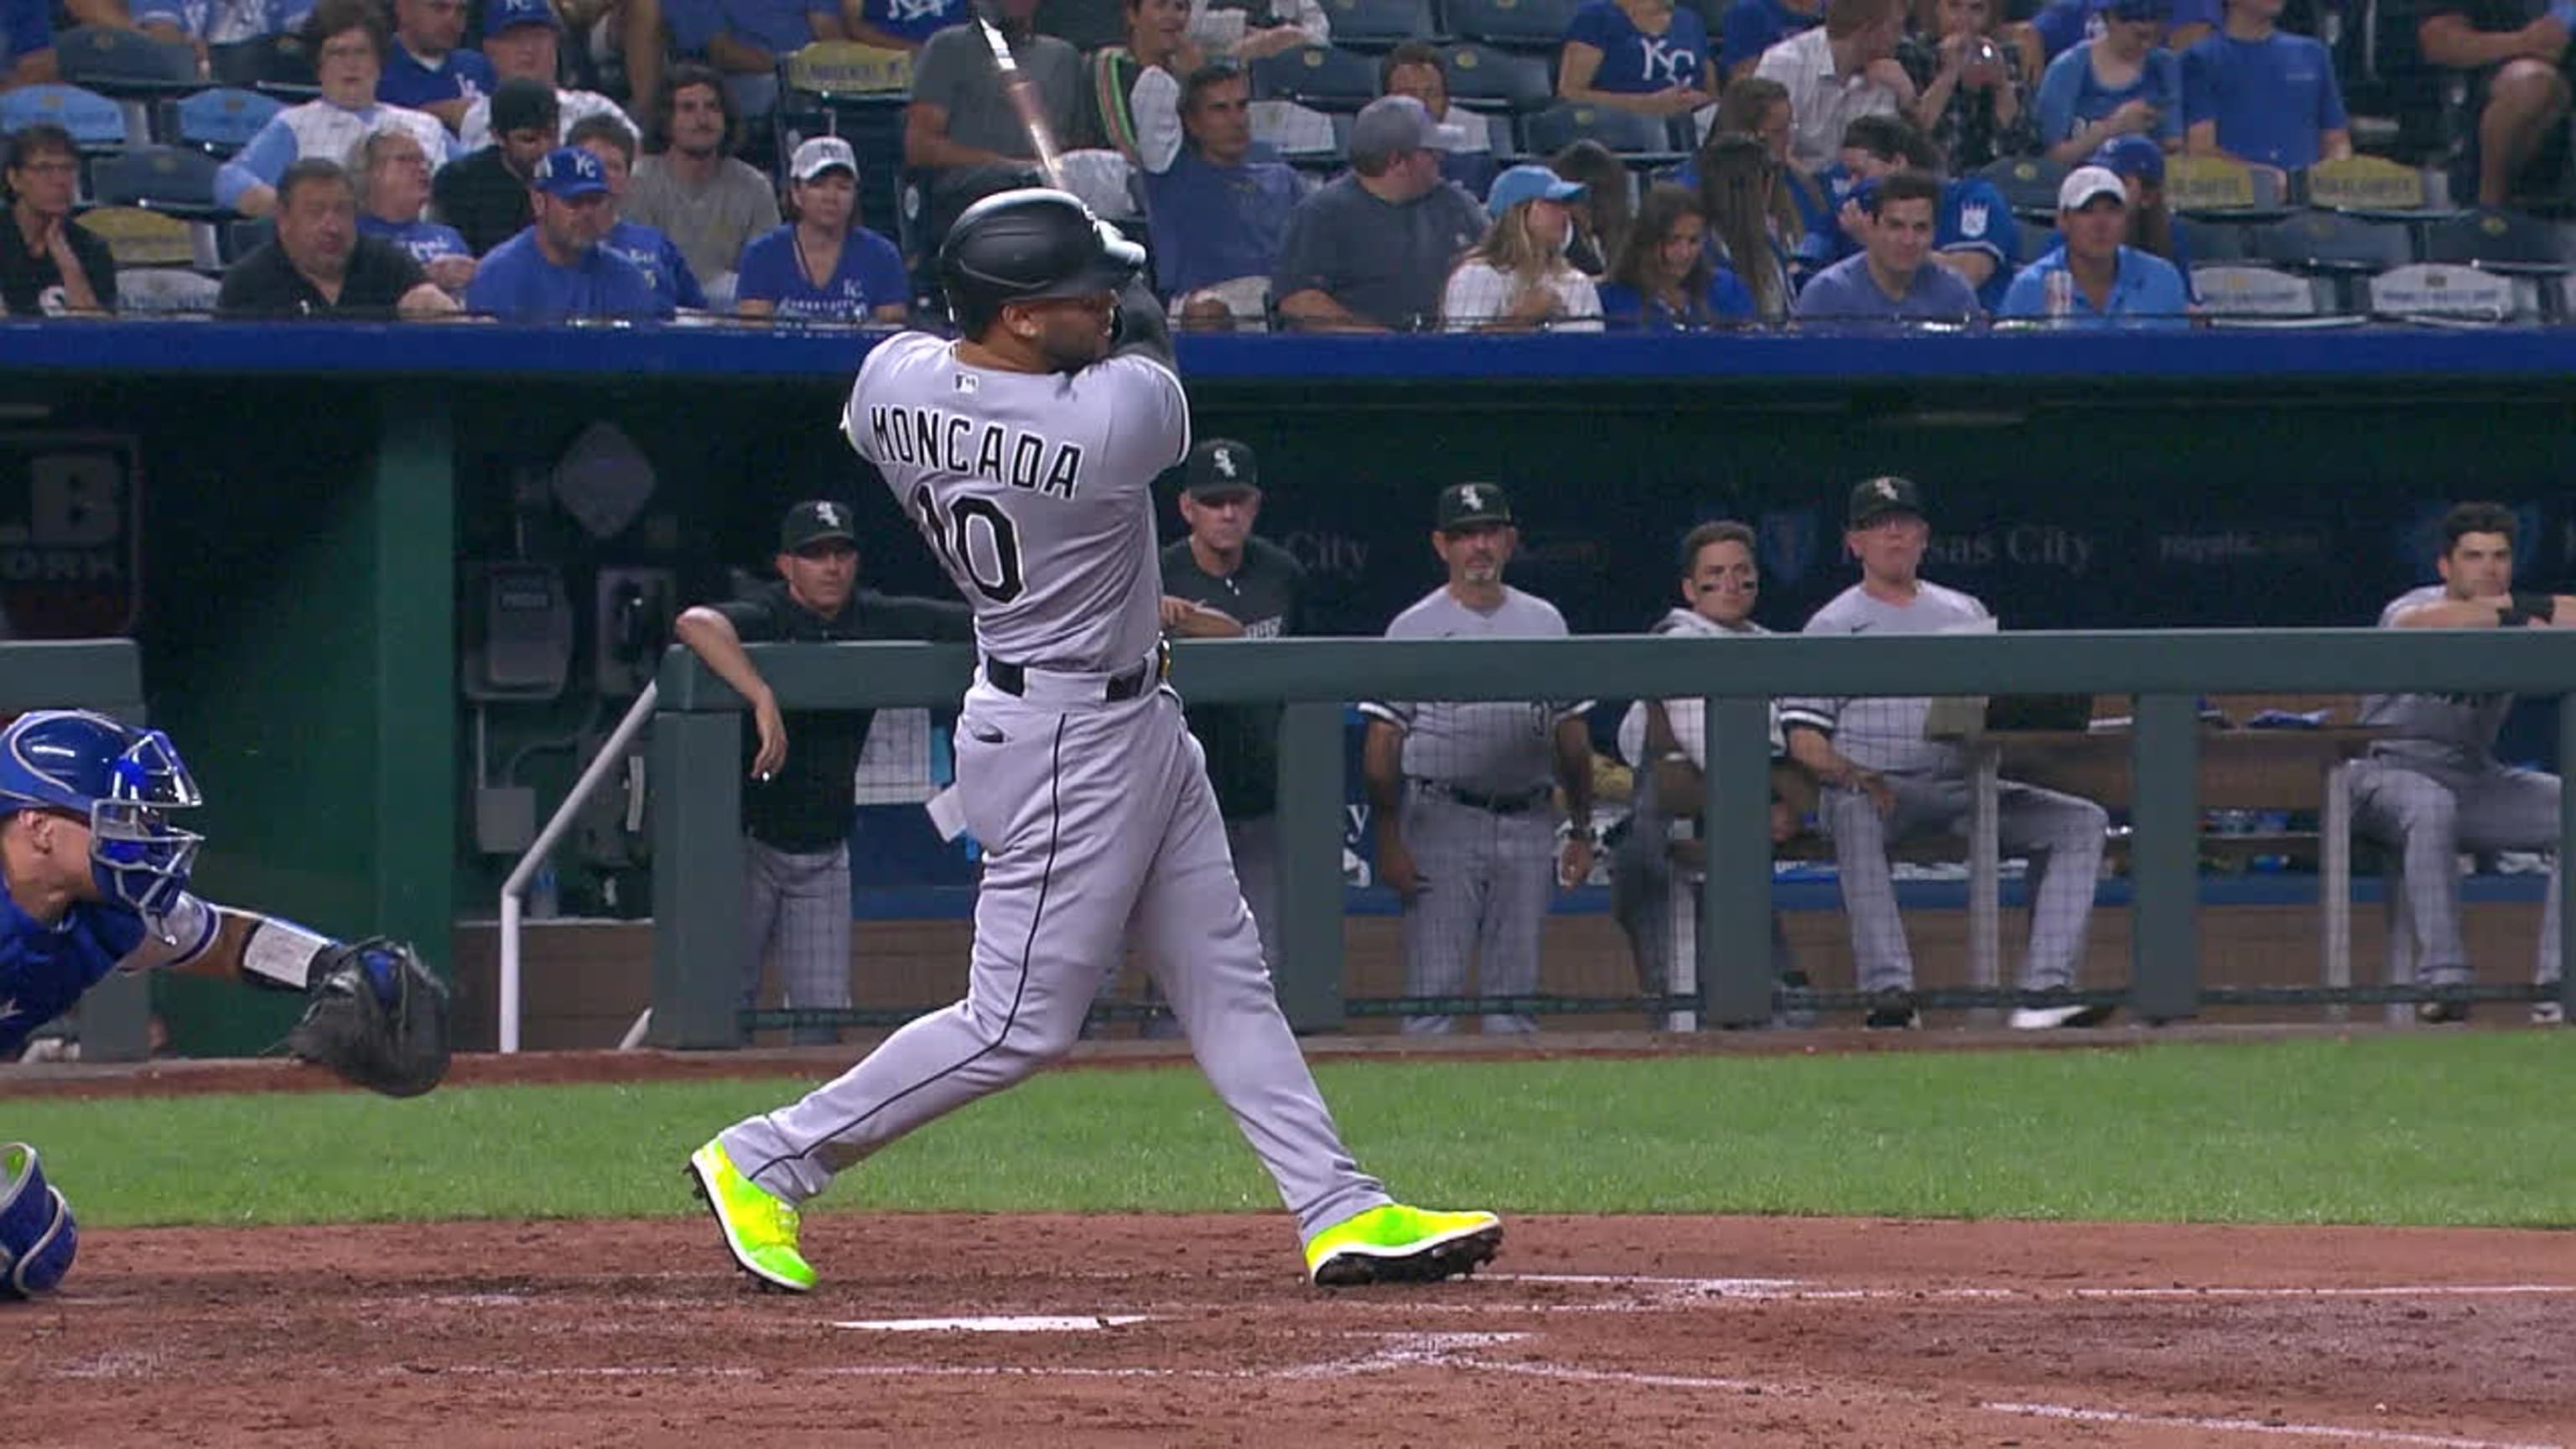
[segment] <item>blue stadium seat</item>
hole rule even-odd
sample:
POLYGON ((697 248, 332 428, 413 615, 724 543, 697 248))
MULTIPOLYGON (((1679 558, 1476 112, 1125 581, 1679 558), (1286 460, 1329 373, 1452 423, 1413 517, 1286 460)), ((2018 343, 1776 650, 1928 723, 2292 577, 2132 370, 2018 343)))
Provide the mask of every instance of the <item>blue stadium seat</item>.
POLYGON ((1446 0, 1444 11, 1449 32, 1463 40, 1477 41, 1505 48, 1552 56, 1564 39, 1574 14, 1581 8, 1582 0, 1446 0))
POLYGON ((2370 312, 2383 319, 2447 326, 2483 326, 2539 322, 2544 314, 2542 283, 2536 276, 2508 276, 2472 267, 2438 264, 2413 264, 2394 268, 2369 278, 2365 287, 2370 312))
POLYGON ((291 102, 315 98, 319 93, 313 58, 299 33, 285 33, 260 36, 208 47, 209 72, 216 84, 251 89, 291 102))
POLYGON ((211 217, 231 214, 214 203, 215 177, 222 163, 201 150, 148 144, 98 158, 90 169, 93 197, 100 205, 131 205, 184 217, 211 217))
POLYGON ((224 87, 203 91, 162 105, 156 137, 162 143, 196 148, 218 157, 228 157, 240 151, 284 106, 282 100, 239 88, 224 87))
POLYGON ((48 123, 62 127, 82 152, 98 152, 120 148, 133 142, 124 108, 106 96, 72 85, 38 84, 0 93, 0 130, 12 134, 29 125, 48 123))
POLYGON ((2262 224, 2200 219, 2186 221, 2178 218, 2172 224, 2185 252, 2194 264, 2256 261, 2260 259, 2258 239, 2262 224))
POLYGON ((2230 264, 2194 265, 2193 280, 2203 313, 2218 327, 2308 328, 2358 325, 2365 318, 2358 312, 2344 308, 2331 279, 2302 276, 2258 265, 2230 264))
POLYGON ((1429 0, 1322 0, 1334 44, 1363 51, 1382 52, 1410 40, 1437 40, 1441 35, 1429 0))
POLYGON ((2054 226, 2057 208, 2057 191, 2069 169, 2040 157, 2011 157, 1995 160, 1973 174, 1997 188, 2017 216, 2054 226))
POLYGON ((2308 211, 2260 229, 2255 245, 2261 260, 2319 274, 2372 275, 2416 260, 2410 229, 2404 225, 2371 221, 2345 214, 2308 211))
POLYGON ((59 70, 65 81, 111 97, 162 96, 194 90, 200 86, 194 50, 189 45, 157 41, 136 30, 84 27, 61 31, 55 39, 59 70))
POLYGON ((1454 104, 1472 111, 1506 115, 1521 115, 1543 110, 1554 102, 1553 78, 1549 64, 1538 57, 1513 53, 1471 41, 1450 47, 1443 55, 1443 67, 1449 94, 1454 104))
POLYGON ((1356 111, 1379 96, 1379 67, 1375 58, 1335 47, 1308 45, 1257 59, 1250 68, 1255 99, 1291 100, 1319 111, 1356 111))
POLYGON ((2559 228, 2525 213, 2510 211, 2478 211, 2459 215, 2432 225, 2425 239, 2424 257, 2428 262, 2471 265, 2506 274, 2553 275, 2571 270, 2569 239, 2559 228))
POLYGON ((1525 151, 1535 156, 1547 156, 1579 140, 1594 140, 1619 155, 1632 167, 1649 168, 1677 164, 1684 156, 1674 145, 1671 130, 1663 120, 1618 108, 1584 103, 1565 103, 1530 116, 1523 122, 1522 133, 1525 151))

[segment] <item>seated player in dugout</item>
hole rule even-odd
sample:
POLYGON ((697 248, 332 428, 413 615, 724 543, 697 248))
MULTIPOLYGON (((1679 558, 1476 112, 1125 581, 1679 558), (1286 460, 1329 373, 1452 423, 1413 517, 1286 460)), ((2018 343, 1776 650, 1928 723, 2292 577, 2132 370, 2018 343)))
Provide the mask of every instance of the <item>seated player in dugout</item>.
MULTIPOLYGON (((174 824, 176 813, 200 806, 201 793, 168 736, 83 710, 45 710, 19 716, 0 736, 0 1002, 0 1060, 13 1060, 28 1039, 115 970, 168 970, 308 994, 310 1005, 286 1042, 290 1051, 390 1096, 418 1095, 437 1084, 447 1063, 446 991, 408 948, 376 937, 346 945, 282 918, 208 903, 187 889, 203 837, 174 824)), ((70 1267, 77 1231, 59 1188, 46 1183, 32 1147, 0 1147, 0 1296, 30 1296, 53 1287, 70 1267)))

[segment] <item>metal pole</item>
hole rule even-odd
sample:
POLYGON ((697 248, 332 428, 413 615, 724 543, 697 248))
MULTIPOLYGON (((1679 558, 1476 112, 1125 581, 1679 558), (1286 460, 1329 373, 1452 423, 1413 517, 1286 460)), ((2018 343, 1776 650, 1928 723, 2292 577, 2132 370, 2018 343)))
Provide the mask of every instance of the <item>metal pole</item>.
POLYGON ((2186 694, 2138 695, 2135 714, 2132 881, 2133 913, 2131 1004, 2137 1015, 2154 1024, 2195 1015, 2199 983, 2197 920, 2197 845, 2199 821, 2195 701, 2186 694))
POLYGON ((1334 1030, 1343 1025, 1344 924, 1342 861, 1343 773, 1342 706, 1301 702, 1281 710, 1278 768, 1277 842, 1274 851, 1280 939, 1275 945, 1278 973, 1274 986, 1283 1013, 1296 1030, 1334 1030))
POLYGON ((522 901, 531 881, 605 776, 624 760, 628 747, 653 715, 658 698, 658 681, 649 682, 596 756, 590 762, 506 880, 500 898, 499 1050, 506 1055, 520 1050, 522 1003, 520 930, 522 901))
POLYGON ((1707 726, 1701 837, 1705 843, 1706 877, 1702 884, 1701 921, 1696 943, 1703 1019, 1727 1027, 1766 1023, 1771 1011, 1770 951, 1771 851, 1769 836, 1769 704, 1764 698, 1710 697, 1703 701, 1707 726), (1721 942, 1739 943, 1733 953, 1721 953, 1721 942))

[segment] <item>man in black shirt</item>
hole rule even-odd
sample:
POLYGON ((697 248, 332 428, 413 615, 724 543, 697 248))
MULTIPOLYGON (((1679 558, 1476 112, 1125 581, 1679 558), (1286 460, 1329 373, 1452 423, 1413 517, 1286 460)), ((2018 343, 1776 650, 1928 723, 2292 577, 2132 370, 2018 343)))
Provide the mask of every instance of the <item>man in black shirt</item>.
MULTIPOLYGON (((1288 552, 1251 533, 1262 503, 1255 455, 1246 445, 1226 438, 1201 441, 1187 458, 1178 508, 1190 535, 1162 550, 1163 626, 1174 637, 1274 638, 1299 632, 1304 625, 1305 570, 1288 552)), ((1206 754, 1207 770, 1220 806, 1237 875, 1274 975, 1277 969, 1276 790, 1279 708, 1273 704, 1193 707, 1186 715, 1206 754)), ((1162 1034, 1159 1017, 1148 1034, 1162 1034)))
MULTIPOLYGON (((764 959, 774 952, 790 1009, 847 1009, 850 1004, 852 893, 848 843, 855 821, 855 776, 874 715, 869 711, 781 713, 773 694, 742 647, 745 643, 877 640, 967 641, 973 639, 972 612, 965 604, 879 594, 855 588, 858 564, 852 507, 836 501, 807 501, 790 508, 783 521, 775 564, 781 579, 729 604, 690 607, 675 623, 676 636, 751 704, 753 729, 745 733, 749 781, 742 798, 746 877, 746 949, 743 964, 743 1006, 756 1006, 764 959)), ((790 1037, 797 1045, 837 1042, 834 1028, 798 1028, 790 1037)))
POLYGON ((276 237, 234 263, 224 276, 217 302, 218 313, 238 317, 284 318, 315 317, 372 318, 442 316, 458 312, 458 303, 428 281, 420 265, 394 244, 357 233, 355 192, 347 175, 336 162, 310 157, 289 165, 277 185, 276 237))
POLYGON ((11 225, 0 226, 0 300, 10 315, 37 316, 68 312, 113 313, 117 303, 115 263, 107 245, 70 218, 79 175, 78 153, 67 130, 49 123, 35 123, 11 135, 5 169, 11 225))
POLYGON ((2576 0, 2426 0, 2417 32, 2424 58, 2435 66, 2476 73, 2473 97, 2479 115, 2467 161, 2475 167, 2479 207, 2503 207, 2513 200, 2519 186, 2546 192, 2556 191, 2567 160, 2562 131, 2571 101, 2566 69, 2571 30, 2576 30, 2576 0))
POLYGON ((532 179, 537 163, 558 144, 559 99, 553 87, 537 80, 514 78, 502 81, 493 92, 490 109, 493 144, 440 168, 433 181, 433 209, 438 219, 458 231, 477 258, 522 232, 533 222, 532 179))

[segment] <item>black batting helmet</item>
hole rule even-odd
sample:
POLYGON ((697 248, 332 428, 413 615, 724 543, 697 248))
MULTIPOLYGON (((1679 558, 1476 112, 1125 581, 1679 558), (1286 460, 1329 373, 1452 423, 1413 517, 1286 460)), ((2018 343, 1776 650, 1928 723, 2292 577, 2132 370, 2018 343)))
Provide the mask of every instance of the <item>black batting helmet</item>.
POLYGON ((982 333, 1007 303, 1121 290, 1145 263, 1145 251, 1097 220, 1084 203, 1066 191, 1022 188, 983 198, 962 212, 941 245, 938 262, 941 282, 958 326, 969 337, 982 333))

